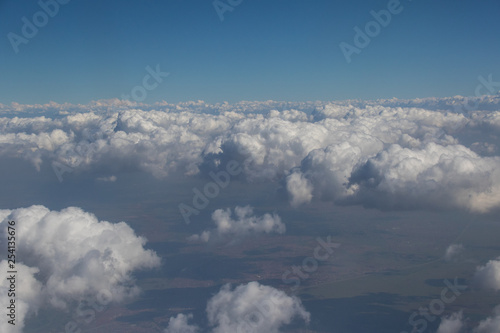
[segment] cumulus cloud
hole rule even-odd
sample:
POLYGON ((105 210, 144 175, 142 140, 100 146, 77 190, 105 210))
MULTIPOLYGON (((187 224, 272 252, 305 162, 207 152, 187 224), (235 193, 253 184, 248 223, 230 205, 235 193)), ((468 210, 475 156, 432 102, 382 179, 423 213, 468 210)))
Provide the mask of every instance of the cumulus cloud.
POLYGON ((286 186, 287 190, 291 197, 290 200, 291 205, 295 207, 305 203, 309 203, 313 197, 312 193, 313 187, 305 177, 300 173, 291 173, 286 179, 286 186))
POLYGON ((499 158, 481 157, 467 148, 460 145, 438 145, 430 142, 421 149, 408 149, 394 144, 359 166, 350 177, 349 185, 356 188, 356 195, 366 204, 373 203, 378 206, 386 205, 396 207, 415 206, 432 207, 436 202, 438 207, 464 207, 477 212, 485 212, 500 205, 500 174, 498 170, 499 158), (386 202, 381 202, 380 198, 386 202))
POLYGON ((451 244, 446 250, 444 257, 445 260, 447 261, 451 261, 456 259, 464 250, 464 248, 462 244, 451 244))
POLYGON ((470 330, 466 330, 465 326, 465 321, 463 317, 462 311, 453 314, 448 317, 442 319, 439 327, 437 333, 464 333, 468 332, 473 333, 498 333, 500 330, 500 306, 497 306, 493 312, 493 316, 487 318, 479 322, 478 325, 470 330))
POLYGON ((97 179, 98 181, 109 182, 115 182, 117 179, 118 178, 114 175, 110 175, 112 176, 104 177, 98 177, 97 179))
POLYGON ((474 329, 473 333, 495 333, 500 332, 500 306, 498 306, 494 309, 493 314, 493 316, 486 319, 480 322, 478 326, 474 329))
POLYGON ((496 291, 500 290, 500 257, 495 260, 490 260, 486 265, 478 267, 474 276, 474 280, 475 284, 482 288, 489 289, 493 289, 496 291))
MULTIPOLYGON (((8 221, 16 221, 16 252, 18 276, 20 285, 18 285, 20 306, 19 321, 23 322, 27 314, 35 313, 39 305, 46 305, 63 310, 69 310, 68 306, 74 301, 78 301, 89 295, 96 295, 104 291, 115 303, 138 294, 138 289, 131 277, 131 272, 140 269, 147 269, 159 266, 161 260, 153 251, 144 249, 145 239, 137 236, 131 228, 124 222, 114 224, 104 221, 100 221, 93 215, 75 207, 66 208, 61 211, 51 211, 43 206, 32 206, 27 208, 0 211, 1 246, 5 247, 7 225, 8 221)), ((2 299, 6 299, 6 282, 2 281, 1 289, 2 299)), ((4 260, 0 265, 4 268, 6 264, 4 260)))
POLYGON ((436 333, 461 333, 464 326, 463 317, 462 311, 457 313, 454 313, 451 315, 442 319, 439 327, 436 333))
MULTIPOLYGON (((289 324, 294 320, 300 320, 308 323, 310 319, 310 313, 305 310, 300 300, 296 297, 292 297, 283 292, 271 287, 262 285, 257 282, 251 282, 244 285, 240 285, 233 289, 229 284, 222 287, 220 291, 209 300, 206 308, 208 320, 212 333, 252 332, 257 333, 278 333, 283 326, 289 324)), ((196 332, 197 327, 186 324, 191 317, 183 315, 171 318, 166 333, 196 332)))
POLYGON ((191 235, 188 239, 192 241, 202 241, 206 242, 215 236, 221 238, 225 236, 240 237, 253 233, 253 234, 260 233, 277 233, 281 234, 286 231, 286 227, 277 214, 265 214, 259 217, 254 215, 253 208, 249 206, 242 207, 238 206, 234 210, 235 219, 232 218, 233 212, 229 208, 225 210, 219 209, 213 212, 212 219, 216 225, 215 229, 209 231, 205 231, 198 235, 191 235))
POLYGON ((168 326, 164 331, 164 333, 197 333, 200 331, 199 327, 198 327, 194 325, 191 325, 187 322, 193 318, 192 314, 187 315, 181 314, 179 314, 175 317, 170 318, 168 326))
POLYGON ((413 209, 418 208, 465 209, 477 212, 486 212, 500 208, 500 162, 496 139, 500 130, 500 96, 483 96, 470 99, 457 96, 441 99, 392 100, 292 103, 271 101, 209 104, 202 101, 173 104, 163 102, 150 105, 119 100, 99 101, 84 105, 60 105, 56 103, 36 106, 18 105, 0 106, 6 115, 19 114, 23 116, 0 118, 0 155, 27 159, 38 168, 44 163, 58 163, 76 172, 95 172, 104 170, 111 175, 122 171, 141 170, 162 178, 177 173, 192 175, 223 169, 229 161, 238 161, 243 169, 240 179, 251 181, 283 181, 292 205, 297 206, 315 200, 328 200, 338 204, 359 204, 384 209, 413 209), (457 111, 457 107, 470 100, 477 101, 477 109, 457 111))

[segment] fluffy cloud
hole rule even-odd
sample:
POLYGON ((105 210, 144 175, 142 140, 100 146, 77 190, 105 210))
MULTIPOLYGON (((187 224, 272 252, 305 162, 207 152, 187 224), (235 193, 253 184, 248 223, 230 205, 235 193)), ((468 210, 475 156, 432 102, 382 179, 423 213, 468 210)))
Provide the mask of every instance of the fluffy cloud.
MULTIPOLYGON (((74 207, 67 208, 61 211, 52 211, 42 206, 32 206, 27 208, 0 211, 0 229, 2 233, 0 246, 5 247, 7 225, 8 221, 16 220, 16 254, 18 275, 19 305, 18 319, 22 323, 26 315, 36 312, 39 305, 49 305, 55 308, 66 310, 72 301, 78 301, 90 295, 96 295, 104 291, 113 301, 118 302, 137 294, 138 290, 129 274, 135 270, 152 268, 160 265, 160 260, 154 252, 144 249, 145 239, 135 235, 134 231, 124 222, 114 224, 104 221, 98 221, 95 216, 74 207)), ((2 299, 6 300, 6 281, 2 281, 1 290, 2 299)), ((3 260, 0 266, 5 268, 6 264, 3 260)))
MULTIPOLYGON (((281 327, 290 323, 296 318, 308 323, 311 315, 306 311, 298 298, 288 296, 283 292, 271 287, 262 285, 257 282, 251 282, 245 285, 240 285, 233 290, 230 285, 223 286, 220 291, 209 300, 206 308, 209 325, 212 327, 211 332, 218 333, 252 332, 257 333, 279 333, 281 327)), ((180 333, 197 332, 197 327, 186 323, 191 317, 182 314, 171 318, 166 333, 180 333)))
POLYGON ((500 290, 500 257, 495 260, 490 260, 486 265, 478 267, 474 277, 474 281, 479 287, 487 289, 493 289, 497 291, 500 290))
POLYGON ((394 144, 359 166, 351 175, 349 185, 356 188, 357 195, 365 205, 373 202, 376 206, 403 207, 410 205, 433 207, 436 202, 438 207, 465 207, 473 211, 486 212, 500 205, 500 173, 498 169, 500 158, 481 157, 465 147, 460 145, 438 145, 430 142, 421 149, 408 149, 394 144), (381 202, 380 198, 386 202, 381 202))
POLYGON ((164 333, 195 333, 199 332, 199 327, 198 327, 194 325, 191 325, 187 322, 193 318, 192 314, 187 315, 181 314, 179 314, 175 317, 170 318, 168 326, 164 331, 164 333))
MULTIPOLYGON (((488 290, 489 289, 493 289, 496 291, 500 290, 500 257, 495 260, 491 260, 483 266, 477 267, 473 282, 480 288, 488 290)), ((465 321, 461 312, 455 313, 446 318, 442 319, 437 333, 465 333, 465 321)), ((487 318, 479 322, 480 323, 469 332, 473 333, 496 333, 500 332, 500 306, 497 306, 493 311, 493 316, 487 318)))
MULTIPOLYGON (((42 284, 36 279, 34 275, 39 273, 39 269, 34 267, 29 267, 18 262, 15 266, 17 273, 15 276, 15 291, 12 295, 12 289, 9 293, 11 282, 4 277, 0 281, 0 304, 3 310, 11 306, 10 299, 15 299, 15 318, 9 317, 4 317, 0 323, 0 332, 6 332, 19 333, 23 331, 25 318, 36 313, 40 306, 42 301, 42 284), (8 321, 13 320, 14 325, 9 324, 8 321)), ((1 260, 0 265, 1 271, 5 273, 11 270, 7 260, 1 260)), ((7 310, 8 315, 11 310, 7 310)))
POLYGON ((60 105, 24 106, 20 105, 0 106, 6 115, 19 114, 23 116, 0 118, 0 156, 28 159, 38 168, 44 163, 56 162, 61 174, 66 170, 92 172, 105 170, 111 174, 132 170, 141 170, 162 178, 177 172, 192 175, 219 170, 232 160, 238 161, 243 169, 241 178, 250 181, 283 181, 292 205, 297 206, 315 200, 327 200, 340 204, 361 204, 383 209, 458 208, 479 212, 485 212, 500 208, 500 159, 497 145, 500 128, 500 96, 489 96, 470 98, 457 97, 436 99, 323 102, 308 103, 256 102, 225 103, 212 105, 200 101, 176 104, 158 103, 151 105, 115 100, 94 102, 87 105, 60 105), (478 108, 458 110, 467 101, 477 101, 478 108))
POLYGON ((201 240, 206 242, 215 235, 219 238, 226 236, 241 237, 251 233, 277 233, 281 234, 285 232, 286 228, 277 214, 265 214, 260 217, 253 215, 253 209, 249 206, 241 207, 237 206, 234 210, 235 219, 232 218, 233 213, 229 208, 225 210, 219 209, 213 212, 212 219, 216 225, 216 229, 209 231, 205 231, 199 235, 194 235, 188 238, 189 240, 196 241, 201 240))
POLYGON ((462 244, 451 244, 446 250, 444 258, 447 261, 451 261, 456 259, 464 250, 464 248, 462 244))

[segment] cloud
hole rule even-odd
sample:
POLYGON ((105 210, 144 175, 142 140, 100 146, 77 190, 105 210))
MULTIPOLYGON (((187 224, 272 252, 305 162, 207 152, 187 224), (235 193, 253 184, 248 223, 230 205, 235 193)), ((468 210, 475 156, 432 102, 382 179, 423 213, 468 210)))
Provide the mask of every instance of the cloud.
MULTIPOLYGON (((89 295, 96 295, 104 290, 116 302, 120 302, 127 298, 137 295, 138 289, 131 277, 132 271, 160 266, 160 259, 153 251, 144 249, 145 239, 135 235, 134 231, 124 222, 114 224, 104 221, 100 221, 93 215, 75 207, 66 208, 60 211, 51 211, 43 206, 33 206, 26 208, 0 211, 0 228, 2 232, 0 246, 5 247, 7 221, 16 221, 16 258, 20 261, 16 265, 21 285, 18 285, 20 293, 20 304, 25 304, 19 316, 19 322, 23 321, 26 315, 36 312, 39 305, 49 306, 63 310, 69 310, 69 304, 74 301, 78 301, 89 295)), ((5 281, 2 281, 2 300, 6 298, 5 281)), ((4 260, 1 265, 5 265, 4 260)))
POLYGON ((500 306, 498 306, 494 309, 493 314, 493 316, 486 319, 480 322, 478 326, 474 329, 473 333, 495 333, 500 332, 500 306))
POLYGON ((495 260, 490 260, 486 265, 478 267, 474 276, 474 283, 481 288, 488 289, 493 289, 496 291, 500 290, 500 257, 495 260))
POLYGON ((192 319, 193 315, 191 314, 187 315, 181 314, 179 314, 175 317, 170 318, 168 326, 164 331, 164 333, 196 333, 200 331, 199 327, 192 325, 188 324, 188 321, 192 319))
POLYGON ((219 209, 213 212, 212 219, 216 225, 215 229, 209 231, 205 231, 199 235, 190 236, 188 239, 192 241, 202 241, 206 242, 215 236, 222 239, 224 236, 241 237, 249 234, 264 233, 276 233, 283 234, 286 230, 286 226, 281 222, 281 218, 276 214, 265 214, 259 217, 254 215, 253 210, 250 206, 241 207, 237 206, 234 210, 235 219, 232 218, 233 212, 229 208, 225 210, 219 209))
MULTIPOLYGON (((289 324, 294 320, 299 320, 309 323, 310 313, 305 310, 300 300, 272 287, 262 285, 257 282, 252 282, 240 285, 233 289, 229 284, 223 286, 218 293, 209 300, 206 308, 208 320, 212 333, 228 333, 243 332, 266 333, 278 333, 283 326, 289 324)), ((193 318, 189 315, 181 315, 171 318, 166 332, 173 333, 196 332, 197 327, 187 324, 187 320, 193 318)))
POLYGON ((207 314, 210 325, 214 326, 213 333, 232 333, 242 329, 243 331, 251 329, 255 332, 270 333, 278 332, 281 326, 291 323, 292 319, 296 317, 309 323, 310 315, 303 307, 299 299, 295 297, 288 296, 283 292, 268 286, 261 285, 257 282, 251 282, 245 285, 241 285, 232 290, 229 284, 222 287, 218 294, 211 298, 207 305, 207 314))
POLYGON ((464 250, 464 248, 462 244, 451 244, 446 250, 444 258, 447 261, 451 261, 456 259, 464 250))
POLYGON ((349 179, 349 186, 355 189, 355 198, 367 206, 373 205, 381 207, 396 208, 425 207, 444 208, 465 207, 474 212, 486 212, 500 205, 500 173, 498 169, 500 158, 481 157, 467 148, 460 145, 438 145, 430 142, 421 149, 412 149, 404 148, 398 145, 393 145, 357 167, 349 179))
POLYGON ((497 306, 493 311, 493 316, 487 318, 479 322, 478 325, 471 330, 466 330, 465 326, 465 321, 463 317, 462 311, 453 314, 448 317, 442 319, 439 327, 437 333, 464 333, 468 332, 473 333, 498 333, 500 330, 500 306, 497 306))
POLYGON ((115 182, 117 179, 118 178, 114 175, 110 175, 112 176, 104 177, 98 177, 97 179, 98 181, 109 182, 115 182))
POLYGON ((20 116, 0 118, 0 156, 29 160, 37 169, 43 164, 56 162, 72 170, 71 177, 77 177, 80 172, 96 173, 95 178, 127 171, 144 171, 160 178, 178 174, 208 176, 210 171, 221 170, 230 160, 239 162, 243 170, 238 180, 284 183, 292 205, 296 206, 316 200, 324 200, 343 205, 356 204, 383 209, 462 209, 483 213, 500 208, 500 159, 498 155, 497 138, 500 127, 500 96, 485 96, 470 98, 456 96, 439 99, 391 100, 292 103, 271 101, 210 104, 201 101, 172 104, 163 102, 150 105, 116 100, 93 102, 87 105, 62 105, 55 103, 35 106, 23 105, 0 106, 0 113, 20 116), (478 106, 473 110, 457 110, 466 101, 476 101, 478 106))
POLYGON ((464 326, 463 317, 462 311, 457 313, 454 313, 451 315, 442 319, 439 327, 436 333, 461 333, 464 326))

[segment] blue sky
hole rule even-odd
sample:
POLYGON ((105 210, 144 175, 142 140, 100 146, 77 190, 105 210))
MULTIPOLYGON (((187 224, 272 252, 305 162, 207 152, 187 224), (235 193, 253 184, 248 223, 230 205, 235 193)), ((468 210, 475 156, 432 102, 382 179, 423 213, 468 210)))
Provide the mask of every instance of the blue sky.
POLYGON ((15 53, 8 36, 10 31, 22 37, 22 16, 33 22, 33 17, 41 8, 37 1, 0 0, 0 103, 38 103, 55 102, 86 103, 92 100, 118 98, 140 84, 147 73, 145 67, 160 65, 161 71, 171 73, 156 88, 148 92, 145 102, 203 100, 211 102, 250 100, 286 100, 290 101, 429 97, 433 96, 474 95, 478 75, 500 77, 500 44, 498 39, 500 3, 494 0, 476 1, 401 0, 402 12, 392 16, 391 22, 358 54, 353 55, 351 63, 347 63, 339 47, 340 42, 353 43, 355 25, 363 29, 373 18, 369 12, 386 9, 389 1, 263 0, 244 0, 230 12, 224 13, 224 21, 220 20, 211 0, 126 1, 120 0, 72 0, 60 7, 58 13, 48 21, 28 43, 19 45, 19 52, 15 53))

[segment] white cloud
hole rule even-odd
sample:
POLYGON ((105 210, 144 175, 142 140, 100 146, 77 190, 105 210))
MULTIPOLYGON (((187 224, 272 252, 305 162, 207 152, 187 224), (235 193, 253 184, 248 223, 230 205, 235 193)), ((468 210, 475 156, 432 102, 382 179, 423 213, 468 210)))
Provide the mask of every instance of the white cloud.
POLYGON ((493 316, 486 319, 480 322, 478 326, 474 329, 473 333, 496 333, 500 332, 500 306, 499 306, 494 309, 494 311, 493 316))
MULTIPOLYGON (((244 285, 239 285, 233 290, 229 284, 223 286, 220 291, 209 300, 206 308, 208 320, 212 333, 230 333, 241 332, 264 333, 278 333, 283 326, 289 324, 296 319, 309 323, 310 313, 305 310, 300 300, 272 287, 262 285, 257 282, 251 282, 244 285)), ((166 333, 185 333, 196 332, 197 326, 188 325, 187 321, 193 317, 182 315, 171 318, 166 333)))
POLYGON ((456 259, 464 250, 464 248, 462 244, 451 244, 446 250, 444 258, 447 261, 451 261, 456 259))
POLYGON ((215 229, 209 231, 205 231, 199 235, 190 236, 188 239, 192 241, 198 241, 200 240, 206 242, 215 235, 219 238, 229 235, 235 237, 241 237, 249 234, 264 233, 276 233, 283 234, 286 230, 286 226, 281 222, 281 218, 276 214, 265 214, 259 217, 254 215, 253 210, 250 206, 241 207, 237 206, 234 210, 235 219, 232 218, 233 212, 229 208, 225 210, 219 209, 213 212, 212 219, 216 225, 215 229))
POLYGON ((295 297, 288 296, 283 292, 268 286, 261 285, 257 282, 251 282, 245 285, 241 285, 232 290, 230 285, 226 285, 208 302, 207 309, 208 320, 213 329, 213 333, 232 333, 240 331, 249 331, 257 333, 274 333, 279 332, 280 327, 291 322, 295 317, 303 320, 309 323, 310 315, 303 307, 299 299, 295 297))
MULTIPOLYGON (((21 321, 26 314, 35 312, 39 304, 48 305, 59 309, 68 310, 68 304, 72 301, 78 301, 86 295, 95 295, 105 290, 116 303, 137 294, 138 290, 130 276, 131 271, 156 267, 160 264, 160 259, 153 251, 144 249, 145 239, 135 235, 134 231, 124 222, 114 224, 104 221, 98 221, 95 216, 75 207, 66 208, 61 211, 51 211, 43 206, 32 206, 27 208, 0 211, 0 230, 5 233, 8 221, 16 221, 16 257, 20 263, 16 264, 21 285, 18 285, 21 297, 19 302, 27 304, 20 314, 21 321)), ((1 236, 0 246, 5 247, 6 234, 1 236)), ((2 288, 2 299, 6 299, 5 294, 6 290, 2 288)), ((2 286, 6 285, 4 280, 2 286)))
POLYGON ((478 325, 470 330, 466 330, 465 326, 465 321, 463 317, 462 311, 453 314, 448 317, 442 319, 439 327, 437 333, 464 333, 468 332, 475 333, 496 333, 500 332, 500 306, 497 306, 493 311, 493 316, 487 318, 479 322, 478 325))
POLYGON ((493 289, 497 291, 500 290, 500 257, 495 260, 490 260, 486 265, 478 267, 474 277, 474 281, 479 287, 487 289, 493 289))
POLYGON ((23 158, 30 161, 38 168, 44 163, 55 161, 72 168, 73 173, 106 171, 113 175, 124 170, 141 170, 162 178, 177 172, 192 175, 222 168, 230 160, 240 161, 243 169, 242 179, 252 181, 284 181, 292 204, 296 206, 315 200, 327 200, 342 204, 360 204, 385 209, 413 209, 418 208, 465 209, 477 212, 486 212, 500 208, 500 166, 496 139, 500 124, 500 96, 488 96, 469 99, 457 96, 452 98, 430 99, 292 103, 271 101, 209 104, 202 101, 173 104, 163 102, 151 105, 115 100, 93 102, 87 105, 60 105, 56 103, 34 106, 14 104, 0 106, 5 114, 21 114, 18 118, 0 117, 0 152, 2 156, 23 158), (477 101, 480 107, 473 111, 457 111, 456 106, 471 100, 477 101), (35 112, 44 116, 30 117, 35 112))
POLYGON ((191 325, 187 322, 193 318, 192 314, 187 315, 181 314, 179 314, 175 317, 170 318, 168 326, 164 331, 164 333, 196 333, 200 331, 198 326, 192 325, 191 325))
POLYGON ((98 181, 109 182, 115 182, 117 179, 118 178, 114 175, 110 175, 112 176, 104 177, 98 177, 97 179, 98 181))
POLYGON ((305 177, 300 173, 295 173, 295 172, 286 177, 286 186, 287 190, 291 197, 290 202, 292 206, 296 207, 302 204, 311 202, 313 197, 312 193, 313 187, 305 177))

